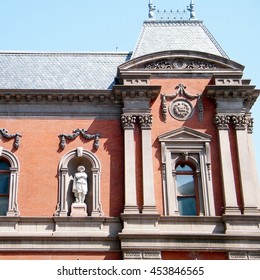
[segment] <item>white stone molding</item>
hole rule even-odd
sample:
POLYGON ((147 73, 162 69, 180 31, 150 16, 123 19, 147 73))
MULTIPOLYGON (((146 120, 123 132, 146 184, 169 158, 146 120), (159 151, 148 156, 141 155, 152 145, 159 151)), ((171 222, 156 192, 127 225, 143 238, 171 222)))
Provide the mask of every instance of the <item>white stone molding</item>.
POLYGON ((124 160, 125 182, 125 200, 124 213, 140 213, 137 205, 136 190, 136 181, 135 150, 134 131, 134 127, 136 120, 136 115, 123 114, 121 118, 122 124, 124 131, 124 160))
POLYGON ((152 118, 152 114, 147 114, 138 116, 141 128, 142 138, 142 164, 143 186, 143 213, 157 213, 155 200, 154 185, 153 159, 152 150, 151 134, 152 118))
POLYGON ((19 216, 20 214, 19 210, 18 209, 17 195, 18 189, 18 182, 20 166, 19 162, 16 156, 11 152, 7 150, 6 150, 2 147, 0 147, 1 151, 1 157, 7 160, 10 164, 10 170, 9 191, 9 198, 7 216, 19 216))
POLYGON ((101 201, 101 188, 100 181, 101 169, 101 165, 99 159, 91 152, 85 150, 81 148, 77 148, 69 152, 63 156, 59 164, 58 171, 59 169, 59 196, 57 205, 57 209, 54 216, 60 216, 64 217, 69 215, 69 207, 70 207, 68 198, 69 184, 72 178, 68 173, 69 169, 68 165, 72 159, 78 158, 78 151, 81 151, 79 158, 85 160, 90 164, 91 170, 90 169, 91 176, 90 180, 91 184, 90 188, 92 191, 91 212, 91 216, 97 217, 99 216, 103 216, 101 201))
POLYGON ((219 143, 220 151, 221 167, 222 181, 223 185, 224 203, 224 210, 225 214, 242 214, 238 206, 236 192, 234 175, 233 166, 231 155, 229 136, 229 130, 230 116, 226 115, 220 115, 218 114, 214 116, 214 123, 218 129, 219 143))
POLYGON ((177 203, 176 183, 175 176, 175 164, 183 157, 184 153, 190 162, 191 161, 196 168, 196 172, 198 177, 198 188, 199 192, 200 214, 202 216, 215 216, 215 209, 210 167, 211 166, 210 157, 210 146, 211 136, 186 127, 181 128, 159 136, 159 140, 161 143, 162 174, 164 197, 164 214, 170 216, 179 214, 177 203))
POLYGON ((134 251, 130 250, 132 251, 124 251, 123 254, 123 259, 126 260, 134 260, 138 259, 149 260, 161 260, 161 252, 159 251, 134 251))
POLYGON ((258 186, 254 185, 254 178, 253 171, 251 167, 252 165, 250 153, 250 149, 248 140, 247 125, 248 124, 246 115, 236 115, 232 117, 232 122, 234 126, 236 133, 238 155, 240 174, 240 178, 242 191, 243 203, 243 214, 258 214, 257 208, 258 206, 258 186))

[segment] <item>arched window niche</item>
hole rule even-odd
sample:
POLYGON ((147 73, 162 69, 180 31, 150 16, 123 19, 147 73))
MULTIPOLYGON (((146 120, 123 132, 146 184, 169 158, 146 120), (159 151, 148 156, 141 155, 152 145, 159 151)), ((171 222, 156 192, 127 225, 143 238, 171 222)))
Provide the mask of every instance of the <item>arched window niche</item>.
POLYGON ((7 150, 3 149, 3 147, 0 147, 0 205, 0 216, 16 216, 20 215, 18 208, 17 198, 18 184, 18 179, 20 167, 19 161, 14 154, 7 150))
POLYGON ((100 177, 101 169, 100 162, 94 154, 89 151, 87 151, 80 147, 69 152, 63 156, 60 162, 59 167, 59 196, 58 200, 57 209, 54 216, 70 216, 71 212, 71 204, 75 201, 74 194, 72 190, 74 176, 79 166, 84 166, 86 172, 88 176, 88 192, 86 196, 85 203, 87 206, 87 215, 95 217, 103 216, 103 214, 100 197, 100 177))

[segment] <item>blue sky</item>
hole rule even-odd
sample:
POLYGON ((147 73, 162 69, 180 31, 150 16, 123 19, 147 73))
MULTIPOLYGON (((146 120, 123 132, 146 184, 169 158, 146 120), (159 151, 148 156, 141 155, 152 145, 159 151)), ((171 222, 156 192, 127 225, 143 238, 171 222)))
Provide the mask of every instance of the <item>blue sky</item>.
MULTIPOLYGON (((0 51, 63 51, 68 52, 109 51, 129 51, 133 50, 141 29, 143 21, 147 19, 148 9, 148 0, 68 0, 0 0, 0 51)), ((251 79, 253 84, 260 88, 260 75, 259 71, 260 59, 259 47, 260 43, 259 29, 260 25, 260 0, 254 0, 246 1, 242 0, 195 0, 197 19, 203 20, 207 27, 231 59, 245 66, 244 78, 251 79)), ((255 121, 254 130, 254 138, 258 169, 260 175, 260 146, 258 142, 260 138, 260 97, 252 110, 255 121)), ((183 9, 189 4, 190 0, 152 0, 158 9, 183 9)))

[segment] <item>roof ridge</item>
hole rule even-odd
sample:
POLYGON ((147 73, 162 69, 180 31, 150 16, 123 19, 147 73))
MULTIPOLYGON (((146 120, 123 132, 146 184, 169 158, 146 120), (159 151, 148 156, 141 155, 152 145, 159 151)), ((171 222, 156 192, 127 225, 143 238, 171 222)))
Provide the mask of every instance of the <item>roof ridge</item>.
POLYGON ((38 56, 83 56, 87 55, 96 56, 102 55, 106 56, 113 55, 117 56, 116 55, 120 56, 125 55, 130 55, 133 53, 129 51, 123 52, 44 52, 38 51, 40 52, 34 51, 0 51, 0 55, 19 55, 38 56))

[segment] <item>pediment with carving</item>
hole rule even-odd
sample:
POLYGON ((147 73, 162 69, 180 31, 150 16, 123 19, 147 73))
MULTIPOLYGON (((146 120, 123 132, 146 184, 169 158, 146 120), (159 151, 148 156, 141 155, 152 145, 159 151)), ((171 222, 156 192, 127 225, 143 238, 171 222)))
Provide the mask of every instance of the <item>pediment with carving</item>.
POLYGON ((225 71, 243 71, 244 66, 226 58, 212 54, 194 51, 163 51, 165 52, 160 52, 146 55, 130 60, 125 63, 120 65, 118 69, 119 73, 123 73, 135 71, 141 71, 149 73, 159 72, 166 71, 187 71, 212 72, 224 70, 225 71))
POLYGON ((182 140, 183 141, 190 141, 199 142, 201 141, 206 142, 211 140, 211 136, 208 134, 197 131, 187 127, 181 127, 181 128, 171 131, 159 136, 158 138, 160 142, 173 142, 182 140))

